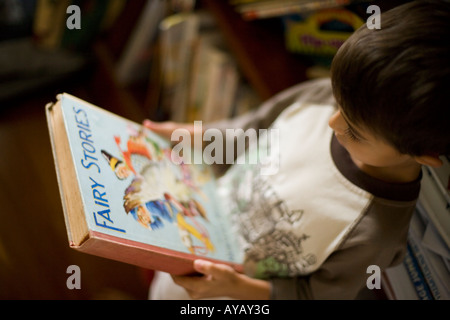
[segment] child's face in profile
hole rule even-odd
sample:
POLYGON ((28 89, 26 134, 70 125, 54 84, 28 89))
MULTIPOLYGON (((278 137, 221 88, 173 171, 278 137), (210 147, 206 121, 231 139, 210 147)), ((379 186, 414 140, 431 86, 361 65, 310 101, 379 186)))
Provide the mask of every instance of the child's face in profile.
POLYGON ((369 131, 363 128, 356 126, 348 121, 340 108, 329 120, 329 125, 334 131, 336 137, 340 143, 350 154, 352 159, 359 168, 362 165, 377 167, 394 167, 408 165, 415 163, 413 157, 401 153, 395 148, 380 138, 375 136, 369 131))

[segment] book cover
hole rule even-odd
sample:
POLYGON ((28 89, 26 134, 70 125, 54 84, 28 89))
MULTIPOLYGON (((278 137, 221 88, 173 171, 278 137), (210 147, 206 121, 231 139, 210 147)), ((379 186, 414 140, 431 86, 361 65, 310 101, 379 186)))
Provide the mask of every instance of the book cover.
POLYGON ((70 246, 81 251, 151 269, 161 270, 175 274, 187 274, 193 272, 192 262, 196 257, 229 264, 239 269, 242 257, 234 236, 229 233, 229 222, 221 213, 220 200, 216 194, 215 181, 209 166, 184 164, 172 150, 170 142, 138 124, 113 114, 68 94, 60 94, 56 103, 51 103, 46 106, 47 117, 70 246))
POLYGON ((423 270, 420 269, 418 261, 414 255, 409 240, 407 246, 407 250, 405 258, 403 263, 416 291, 419 300, 433 300, 433 296, 431 292, 428 284, 423 273, 423 270))
POLYGON ((426 210, 429 217, 433 222, 440 235, 448 247, 450 247, 450 203, 445 196, 429 168, 430 167, 424 166, 421 184, 421 191, 419 194, 419 201, 424 210, 426 210))
POLYGON ((389 268, 384 271, 382 279, 382 284, 383 288, 389 299, 394 300, 418 300, 417 292, 410 277, 405 264, 401 262, 401 264, 389 268))

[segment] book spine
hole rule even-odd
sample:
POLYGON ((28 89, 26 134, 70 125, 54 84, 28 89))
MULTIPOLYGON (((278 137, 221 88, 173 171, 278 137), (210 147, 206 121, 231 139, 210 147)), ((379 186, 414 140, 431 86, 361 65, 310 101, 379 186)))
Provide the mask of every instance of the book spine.
POLYGON ((438 300, 442 298, 440 290, 436 282, 435 278, 426 258, 422 250, 423 250, 412 236, 409 240, 411 250, 413 255, 418 263, 419 267, 422 272, 426 282, 432 294, 434 299, 438 300))
POLYGON ((56 48, 60 47, 65 27, 66 10, 72 0, 37 0, 36 9, 33 26, 33 33, 39 46, 46 48, 56 48))
POLYGON ((429 167, 425 167, 425 170, 434 181, 446 199, 447 203, 447 207, 450 206, 450 165, 446 158, 442 157, 443 165, 438 168, 429 167))
POLYGON ((198 39, 199 25, 199 19, 198 15, 192 14, 177 14, 165 18, 160 24, 160 41, 161 49, 160 53, 161 57, 161 76, 162 82, 160 107, 170 114, 170 120, 177 122, 186 122, 187 105, 189 82, 193 51, 196 39, 198 39))
POLYGON ((391 289, 391 292, 387 292, 390 296, 391 299, 400 300, 418 300, 418 296, 415 289, 412 281, 406 269, 406 264, 402 263, 400 264, 389 268, 384 271, 385 278, 385 285, 388 285, 388 289, 391 289))
POLYGON ((313 11, 315 10, 331 8, 348 4, 347 1, 327 0, 318 2, 312 1, 303 3, 299 3, 287 4, 280 6, 273 6, 258 8, 248 8, 244 7, 238 8, 238 12, 240 12, 242 16, 245 20, 252 20, 276 17, 294 13, 299 13, 313 11))
POLYGON ((424 169, 421 184, 421 190, 419 194, 419 201, 422 207, 427 213, 427 215, 432 222, 447 245, 450 247, 450 203, 439 189, 435 180, 428 171, 424 169))
POLYGON ((420 300, 432 300, 434 299, 422 272, 416 259, 413 254, 409 240, 408 240, 406 256, 403 262, 406 268, 408 274, 411 280, 416 291, 417 295, 420 300))
POLYGON ((164 1, 158 1, 148 0, 140 16, 136 26, 133 31, 125 49, 120 58, 117 64, 116 73, 118 81, 123 85, 128 85, 142 78, 144 78, 147 73, 146 65, 149 64, 150 57, 146 59, 144 58, 150 50, 156 38, 159 24, 162 20, 166 10, 164 1))

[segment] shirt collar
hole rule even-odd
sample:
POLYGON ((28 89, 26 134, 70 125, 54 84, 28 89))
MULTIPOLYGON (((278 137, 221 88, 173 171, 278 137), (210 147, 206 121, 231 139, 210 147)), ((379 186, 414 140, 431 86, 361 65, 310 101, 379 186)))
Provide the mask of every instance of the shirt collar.
POLYGON ((364 172, 357 167, 352 160, 347 150, 338 142, 336 137, 333 135, 331 141, 331 154, 333 161, 337 168, 344 177, 355 185, 377 197, 398 201, 412 201, 417 199, 420 191, 420 183, 422 176, 422 172, 416 180, 408 183, 391 183, 380 180, 369 175, 364 172))

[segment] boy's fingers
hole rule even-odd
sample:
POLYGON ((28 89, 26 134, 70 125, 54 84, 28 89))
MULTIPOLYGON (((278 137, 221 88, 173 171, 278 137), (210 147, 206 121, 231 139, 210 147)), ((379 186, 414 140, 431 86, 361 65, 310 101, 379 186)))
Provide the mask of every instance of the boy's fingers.
POLYGON ((175 128, 174 124, 170 122, 166 122, 160 123, 154 122, 147 119, 143 121, 143 125, 147 128, 155 132, 166 136, 170 136, 175 128))
POLYGON ((198 272, 204 274, 208 274, 210 268, 212 264, 211 262, 204 260, 195 260, 194 263, 194 269, 198 272))
POLYGON ((143 121, 143 125, 146 127, 151 127, 152 125, 152 121, 148 120, 150 119, 146 119, 143 121))
POLYGON ((229 272, 233 270, 230 266, 219 264, 215 264, 211 262, 204 260, 200 260, 200 259, 194 261, 194 268, 197 272, 214 277, 220 276, 224 274, 224 272, 229 272))
POLYGON ((167 137, 171 137, 172 133, 177 129, 181 129, 186 130, 191 134, 194 132, 193 125, 188 124, 184 123, 178 123, 170 121, 160 122, 154 122, 148 119, 147 119, 143 121, 143 126, 157 133, 167 137))

